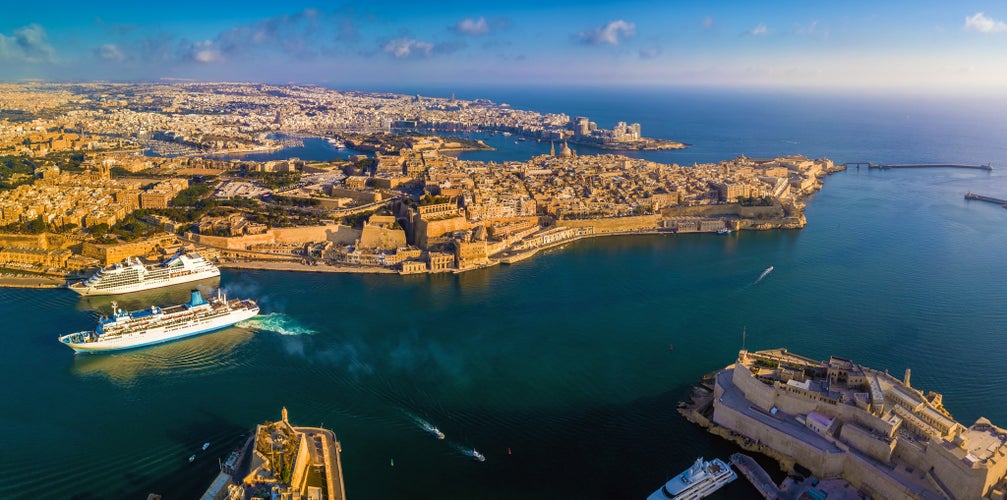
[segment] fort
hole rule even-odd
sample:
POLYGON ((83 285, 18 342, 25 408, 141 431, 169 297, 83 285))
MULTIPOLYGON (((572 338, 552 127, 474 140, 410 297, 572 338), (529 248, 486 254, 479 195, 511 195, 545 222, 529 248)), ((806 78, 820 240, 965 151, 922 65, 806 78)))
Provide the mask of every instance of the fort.
POLYGON ((1007 497, 1007 432, 982 417, 968 427, 954 420, 942 404, 942 395, 933 391, 925 392, 911 386, 909 369, 901 381, 885 372, 864 367, 850 360, 833 356, 827 361, 818 361, 790 353, 783 348, 756 352, 740 351, 738 360, 713 376, 712 392, 694 391, 693 405, 684 405, 680 411, 690 420, 750 450, 761 452, 778 460, 785 469, 799 464, 821 478, 843 478, 866 494, 881 498, 986 498, 1000 500, 1007 497))

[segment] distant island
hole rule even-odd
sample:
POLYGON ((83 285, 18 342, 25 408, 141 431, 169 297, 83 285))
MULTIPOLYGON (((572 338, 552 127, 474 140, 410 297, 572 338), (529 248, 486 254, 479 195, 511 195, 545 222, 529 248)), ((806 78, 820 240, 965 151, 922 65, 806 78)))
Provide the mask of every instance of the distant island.
POLYGON ((802 228, 804 199, 821 188, 822 177, 844 168, 827 159, 741 157, 710 164, 680 166, 611 154, 581 155, 571 144, 613 149, 664 149, 680 143, 643 138, 638 124, 621 123, 607 131, 586 118, 524 111, 482 100, 467 101, 381 93, 342 92, 315 87, 250 84, 60 84, 0 85, 0 108, 19 111, 0 118, 0 267, 8 272, 0 286, 50 286, 135 255, 158 261, 182 247, 195 247, 225 267, 344 272, 420 273, 456 272, 518 262, 542 250, 587 237, 624 234, 711 232, 802 228), (492 149, 481 141, 449 134, 479 130, 551 141, 550 154, 506 162, 465 161, 448 152, 492 149), (306 137, 317 137, 364 152, 345 159, 252 161, 234 153, 275 150, 306 137))

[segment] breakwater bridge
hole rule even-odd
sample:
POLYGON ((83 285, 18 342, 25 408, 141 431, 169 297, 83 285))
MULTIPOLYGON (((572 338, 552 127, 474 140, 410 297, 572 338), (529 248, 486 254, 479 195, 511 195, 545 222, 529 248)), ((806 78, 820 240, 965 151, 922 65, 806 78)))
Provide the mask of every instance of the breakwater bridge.
POLYGON ((847 168, 852 167, 860 168, 862 166, 873 169, 915 168, 958 168, 977 169, 981 170, 992 171, 992 167, 990 163, 984 164, 955 164, 945 163, 923 164, 881 164, 870 162, 847 162, 842 165, 847 168))
POLYGON ((1007 200, 978 194, 970 192, 965 193, 965 200, 973 200, 980 201, 997 204, 1007 209, 1007 200))

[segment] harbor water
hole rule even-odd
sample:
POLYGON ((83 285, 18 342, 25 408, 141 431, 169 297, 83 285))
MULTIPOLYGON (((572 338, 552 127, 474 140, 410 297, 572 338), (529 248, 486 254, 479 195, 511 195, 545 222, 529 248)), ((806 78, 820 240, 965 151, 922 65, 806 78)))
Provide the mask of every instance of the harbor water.
MULTIPOLYGON (((230 296, 258 300, 264 316, 220 332, 160 346, 107 355, 76 355, 55 340, 61 334, 90 327, 112 307, 108 297, 81 298, 67 290, 0 289, 0 312, 9 326, 0 338, 1 413, 0 498, 142 498, 153 491, 171 498, 197 498, 215 475, 219 463, 257 423, 277 419, 284 405, 294 423, 332 428, 342 443, 346 493, 353 499, 408 498, 642 498, 702 456, 726 458, 738 448, 686 422, 675 410, 696 379, 734 361, 745 329, 747 349, 783 348, 821 360, 835 354, 898 375, 912 367, 912 386, 943 393, 945 408, 966 425, 981 416, 1007 426, 1006 372, 1007 292, 1007 209, 963 198, 967 191, 1007 198, 1007 151, 1000 141, 1007 130, 1004 107, 954 99, 921 106, 908 98, 879 102, 870 97, 799 96, 647 89, 632 96, 597 90, 504 92, 488 88, 486 97, 523 107, 590 116, 606 128, 616 120, 641 121, 645 135, 690 142, 690 150, 636 154, 678 164, 791 153, 879 163, 993 163, 993 171, 943 169, 849 170, 826 178, 824 189, 809 200, 804 230, 596 238, 572 243, 519 263, 453 275, 399 276, 224 270, 219 283, 230 296), (424 423, 437 427, 446 437, 440 441, 424 423), (487 457, 484 463, 472 459, 473 448, 487 457)), ((188 286, 118 298, 126 309, 184 302, 188 286)), ((521 159, 549 145, 489 135, 500 147, 489 160, 521 159)), ((725 498, 749 497, 756 492, 741 478, 718 493, 725 498)), ((219 282, 201 283, 205 295, 219 282)))

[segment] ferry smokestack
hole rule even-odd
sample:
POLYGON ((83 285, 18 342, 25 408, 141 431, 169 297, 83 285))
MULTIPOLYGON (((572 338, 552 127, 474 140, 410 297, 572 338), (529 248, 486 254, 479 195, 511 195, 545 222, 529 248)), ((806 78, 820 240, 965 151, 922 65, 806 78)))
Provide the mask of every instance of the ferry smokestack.
POLYGON ((191 291, 190 299, 189 303, 190 307, 193 307, 204 304, 206 303, 201 294, 198 290, 195 289, 191 291))

